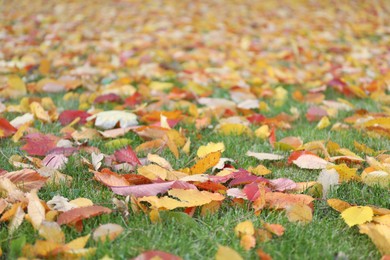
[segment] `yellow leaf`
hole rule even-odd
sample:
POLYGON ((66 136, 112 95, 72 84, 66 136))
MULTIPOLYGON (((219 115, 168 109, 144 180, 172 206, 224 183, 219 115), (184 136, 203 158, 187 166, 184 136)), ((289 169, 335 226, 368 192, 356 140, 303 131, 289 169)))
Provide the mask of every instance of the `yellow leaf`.
POLYGON ((94 205, 92 201, 90 199, 84 198, 79 198, 75 199, 71 201, 68 202, 76 206, 77 207, 83 207, 92 206, 94 205))
POLYGON ((93 247, 90 248, 74 249, 63 252, 64 256, 63 258, 66 259, 90 259, 92 255, 94 255, 96 251, 97 248, 93 247))
POLYGON ((347 223, 349 227, 351 227, 355 225, 363 224, 372 220, 374 214, 372 209, 370 207, 366 206, 354 206, 348 208, 341 213, 341 215, 345 222, 347 223))
POLYGON ((150 83, 149 88, 153 90, 157 90, 162 91, 171 89, 174 86, 173 83, 165 82, 160 82, 154 81, 150 83))
POLYGON ((374 171, 365 175, 365 176, 363 179, 363 183, 367 184, 368 186, 372 186, 377 185, 383 188, 390 188, 390 174, 384 171, 374 171))
POLYGON ((50 61, 46 59, 42 59, 44 60, 41 60, 39 68, 39 72, 44 75, 49 73, 50 71, 50 61))
POLYGON ((219 245, 218 250, 215 257, 215 260, 243 260, 243 258, 234 250, 232 248, 219 245))
POLYGON ((215 152, 209 153, 207 156, 197 161, 191 168, 191 174, 200 174, 204 173, 209 169, 214 166, 218 163, 221 156, 221 151, 217 151, 215 152))
POLYGON ((146 177, 149 179, 154 180, 158 180, 156 179, 160 178, 164 180, 166 179, 169 171, 166 169, 158 165, 154 164, 150 164, 150 165, 143 166, 138 168, 137 171, 137 173, 146 177))
POLYGON ((247 221, 240 222, 235 228, 235 234, 239 237, 240 237, 246 234, 247 235, 254 235, 255 230, 254 229, 253 223, 251 221, 247 220, 247 221))
POLYGON ((49 241, 37 240, 33 248, 35 254, 38 256, 44 257, 49 255, 49 254, 55 250, 60 249, 64 246, 63 245, 52 241, 49 241))
POLYGON ((208 144, 204 146, 200 146, 197 152, 197 156, 200 158, 202 158, 213 152, 221 151, 221 153, 225 151, 225 147, 223 142, 216 143, 210 142, 208 144))
POLYGON ((378 126, 386 129, 390 129, 390 117, 379 117, 381 118, 376 118, 365 122, 363 125, 365 127, 374 127, 378 126))
POLYGON ((243 134, 252 135, 252 131, 249 127, 242 124, 234 123, 227 123, 220 125, 218 129, 218 132, 224 135, 241 135, 243 134))
POLYGON ((351 206, 350 204, 344 201, 337 199, 328 199, 327 201, 328 205, 334 209, 335 210, 341 213, 342 212, 351 206))
POLYGON ((78 249, 83 249, 88 241, 90 237, 90 234, 88 234, 88 235, 77 238, 66 244, 66 247, 69 249, 77 250, 78 249))
POLYGON ((36 190, 33 190, 32 192, 25 194, 29 201, 27 207, 29 216, 31 220, 32 226, 33 224, 34 229, 38 230, 43 220, 45 220, 45 210, 39 199, 37 195, 36 190))
POLYGON ((63 244, 65 241, 65 236, 58 223, 56 222, 43 221, 39 229, 39 235, 46 239, 48 241, 56 243, 63 244))
POLYGON ((258 175, 263 176, 271 173, 271 171, 265 167, 266 166, 259 164, 261 165, 259 165, 255 167, 250 166, 248 169, 248 171, 256 175, 258 175))
POLYGON ((372 241, 383 255, 389 255, 390 253, 390 227, 385 225, 369 223, 360 225, 359 226, 360 233, 368 235, 372 241))
POLYGON ((301 203, 296 203, 291 206, 287 207, 286 211, 287 217, 290 222, 295 222, 308 223, 312 221, 312 211, 310 207, 305 204, 301 203))
POLYGON ((161 219, 159 214, 159 210, 157 209, 152 209, 149 214, 149 215, 151 222, 155 224, 156 223, 161 222, 161 219))
POLYGON ((376 223, 385 225, 389 227, 390 227, 390 214, 386 214, 388 215, 378 216, 373 217, 373 221, 377 222, 376 223))
POLYGON ((356 173, 358 169, 354 168, 350 168, 345 164, 339 164, 341 165, 336 165, 328 167, 331 169, 335 169, 339 175, 340 181, 349 181, 357 178, 358 177, 356 173))
POLYGON ((50 116, 49 116, 48 112, 44 110, 40 103, 36 102, 32 102, 30 105, 30 109, 32 114, 38 119, 44 122, 48 122, 47 123, 51 122, 50 116))
POLYGON ((191 142, 190 138, 188 138, 185 144, 182 148, 182 151, 187 155, 189 155, 190 151, 191 142))
POLYGON ((329 118, 325 116, 324 117, 323 116, 317 125, 316 128, 321 130, 322 129, 327 128, 330 124, 329 118))
POLYGON ((265 139, 269 137, 271 133, 268 125, 264 125, 260 127, 256 130, 255 131, 255 136, 261 139, 265 139))
POLYGON ((0 92, 0 96, 7 97, 18 98, 23 96, 27 94, 27 91, 26 86, 24 82, 21 78, 16 75, 10 75, 8 79, 8 87, 1 91, 0 92))
POLYGON ((32 122, 28 122, 24 124, 19 127, 17 131, 12 137, 12 141, 16 143, 17 142, 18 142, 23 135, 26 130, 30 127, 31 123, 32 122))

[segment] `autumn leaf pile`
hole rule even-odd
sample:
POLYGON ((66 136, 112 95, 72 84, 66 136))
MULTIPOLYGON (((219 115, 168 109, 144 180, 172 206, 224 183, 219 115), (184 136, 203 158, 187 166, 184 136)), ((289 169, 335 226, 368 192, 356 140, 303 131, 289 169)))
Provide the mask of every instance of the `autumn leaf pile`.
MULTIPOLYGON (((364 142, 356 141, 348 147, 331 139, 317 140, 281 134, 292 129, 314 128, 335 135, 349 131, 356 131, 373 140, 390 144, 390 7, 387 1, 360 1, 354 6, 348 1, 249 1, 99 1, 93 4, 86 1, 5 1, 0 36, 0 148, 9 165, 0 165, 0 223, 11 234, 15 233, 23 222, 29 222, 38 235, 34 243, 23 243, 21 255, 28 258, 62 258, 75 259, 94 256, 98 243, 119 238, 125 227, 112 223, 101 223, 89 234, 67 242, 62 227, 67 225, 82 233, 84 222, 99 215, 118 214, 126 218, 133 214, 146 214, 152 223, 158 224, 169 218, 181 218, 190 223, 198 218, 222 211, 224 206, 246 208, 257 216, 276 210, 290 221, 302 225, 310 225, 316 210, 315 201, 327 200, 330 207, 339 212, 348 226, 369 237, 384 257, 390 257, 390 209, 371 205, 355 205, 328 195, 341 184, 356 182, 390 192, 390 149, 376 150, 364 142), (40 199, 40 192, 48 186, 73 188, 75 179, 63 171, 71 163, 81 165, 85 171, 78 173, 112 192, 112 198, 103 205, 96 205, 91 198, 66 199, 59 192, 47 201, 40 199), (263 145, 249 149, 235 158, 226 157, 227 144, 222 141, 204 142, 201 138, 208 133, 231 138, 245 137, 246 142, 263 145), (275 178, 270 166, 298 169, 317 173, 317 177, 303 183, 292 178, 275 178), (376 103, 377 111, 360 109, 351 100, 376 103), (255 160, 257 164, 247 167, 240 165, 241 160, 255 160), (11 145, 17 149, 6 156, 6 148, 11 145), (135 145, 129 134, 142 141, 135 145), (183 167, 175 167, 177 161, 184 161, 183 167)), ((254 223, 247 219, 232 227, 243 249, 256 251, 260 259, 269 259, 273 256, 261 250, 261 244, 272 239, 282 239, 285 229, 280 223, 254 223)), ((227 245, 220 245, 215 259, 241 259, 240 255, 227 245)), ((165 252, 155 250, 142 253, 139 259, 163 258, 168 259, 180 258, 165 252)))

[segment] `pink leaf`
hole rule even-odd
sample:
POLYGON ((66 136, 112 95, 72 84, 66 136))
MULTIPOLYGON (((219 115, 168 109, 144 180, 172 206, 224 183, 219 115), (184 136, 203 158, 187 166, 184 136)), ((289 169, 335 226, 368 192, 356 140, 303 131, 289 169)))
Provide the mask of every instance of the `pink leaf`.
POLYGON ((68 161, 68 158, 62 154, 48 154, 42 161, 43 165, 54 169, 59 170, 63 168, 68 161))
POLYGON ((260 196, 259 187, 257 183, 252 183, 245 185, 245 187, 243 189, 244 194, 245 193, 248 200, 253 201, 254 201, 260 196))
POLYGON ((296 188, 296 186, 297 186, 295 182, 289 179, 285 178, 277 178, 279 179, 270 180, 270 182, 272 186, 273 190, 280 191, 290 190, 296 188))
POLYGON ((153 196, 154 196, 160 193, 164 193, 170 189, 174 183, 174 181, 169 182, 157 183, 139 185, 129 186, 114 186, 110 187, 114 193, 125 196, 130 195, 132 195, 136 197, 153 196))
POLYGON ((121 99, 119 95, 112 93, 108 93, 110 94, 105 94, 97 97, 94 101, 94 103, 99 103, 97 104, 108 102, 117 102, 121 101, 121 99))
POLYGON ((141 163, 138 158, 136 154, 129 145, 128 147, 118 150, 114 153, 114 155, 117 161, 122 162, 126 162, 132 165, 137 165, 137 164, 141 165, 141 163))
POLYGON ((319 120, 323 117, 328 115, 327 111, 319 107, 318 107, 313 106, 309 108, 307 112, 306 117, 309 122, 317 121, 319 120))

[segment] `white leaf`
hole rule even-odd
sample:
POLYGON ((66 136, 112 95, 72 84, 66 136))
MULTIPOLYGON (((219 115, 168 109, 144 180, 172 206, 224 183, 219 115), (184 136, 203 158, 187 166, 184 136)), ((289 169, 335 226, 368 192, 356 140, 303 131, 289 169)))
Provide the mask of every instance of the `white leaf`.
POLYGON ((303 169, 325 169, 328 164, 330 164, 330 163, 323 159, 315 155, 307 154, 303 154, 297 159, 293 161, 294 164, 303 169))
POLYGON ((138 117, 134 114, 129 112, 117 110, 113 110, 109 111, 104 111, 97 114, 93 116, 88 118, 88 120, 90 120, 96 117, 95 126, 105 130, 114 128, 118 123, 119 122, 120 129, 121 128, 126 128, 132 126, 138 125, 137 118, 138 117))
POLYGON ((250 151, 248 151, 245 155, 253 157, 259 160, 280 160, 284 158, 283 156, 275 154, 267 153, 258 153, 250 151))
POLYGON ((318 178, 317 181, 318 182, 322 184, 323 190, 323 198, 326 199, 328 191, 329 191, 331 187, 338 185, 339 180, 339 176, 338 172, 334 169, 326 170, 328 169, 323 169, 320 173, 318 178))
POLYGON ((102 153, 98 154, 95 154, 93 151, 91 155, 92 159, 92 164, 95 170, 98 171, 102 164, 102 160, 104 159, 104 155, 102 153))

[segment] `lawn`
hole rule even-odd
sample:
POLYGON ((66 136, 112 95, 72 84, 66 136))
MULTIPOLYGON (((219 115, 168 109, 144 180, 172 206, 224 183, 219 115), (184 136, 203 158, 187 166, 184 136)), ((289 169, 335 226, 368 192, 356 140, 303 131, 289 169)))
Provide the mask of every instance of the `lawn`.
POLYGON ((316 3, 312 1, 56 1, 35 1, 5 1, 1 2, 0 53, 0 252, 3 258, 131 259, 145 253, 145 260, 159 254, 162 259, 175 259, 173 255, 186 259, 340 259, 387 259, 390 255, 390 59, 390 7, 388 1, 345 1, 316 3))

